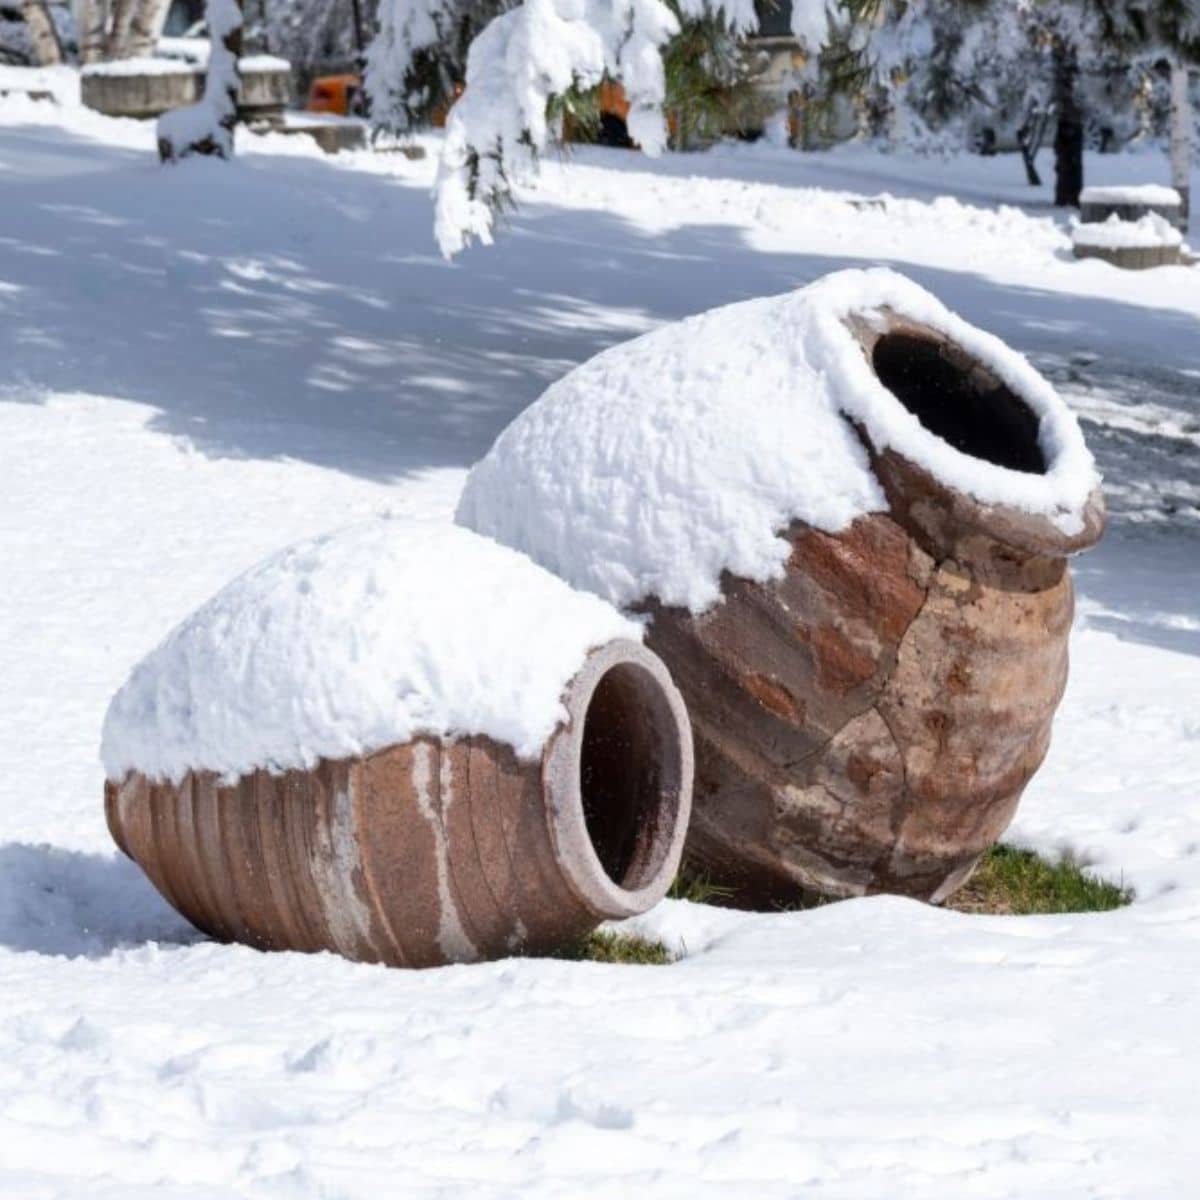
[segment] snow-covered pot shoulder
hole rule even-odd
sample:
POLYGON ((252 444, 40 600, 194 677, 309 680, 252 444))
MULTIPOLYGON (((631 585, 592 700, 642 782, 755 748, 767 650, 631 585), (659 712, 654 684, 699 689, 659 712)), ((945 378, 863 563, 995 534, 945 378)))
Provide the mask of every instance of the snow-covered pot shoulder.
POLYGON ((1096 541, 1105 523, 1099 481, 1076 422, 1049 384, 1003 343, 965 324, 918 287, 887 271, 841 272, 795 294, 718 309, 605 353, 559 382, 506 432, 468 480, 458 519, 525 550, 568 580, 651 617, 646 643, 667 663, 687 702, 696 742, 696 798, 687 851, 749 903, 886 890, 940 900, 965 880, 981 852, 1001 834, 1048 746, 1051 718, 1064 688, 1073 602, 1066 558, 1096 541))
POLYGON ((421 967, 553 948, 607 920, 641 913, 663 897, 678 866, 690 809, 693 749, 684 705, 661 661, 640 643, 641 629, 599 599, 574 591, 518 554, 455 527, 384 520, 290 549, 232 583, 179 628, 139 666, 114 700, 105 723, 106 812, 111 833, 171 904, 211 936, 273 949, 332 950, 357 960, 421 967))

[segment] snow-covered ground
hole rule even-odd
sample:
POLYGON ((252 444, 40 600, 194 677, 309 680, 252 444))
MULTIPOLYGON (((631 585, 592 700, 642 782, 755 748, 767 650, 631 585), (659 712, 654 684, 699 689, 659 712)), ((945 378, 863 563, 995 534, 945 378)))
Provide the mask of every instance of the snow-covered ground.
MULTIPOLYGON (((62 104, 0 97, 0 1028, 0 1195, 22 1198, 500 1196, 728 1196, 1187 1197, 1200 1170, 1200 998, 1200 269, 1179 267, 1132 274, 1071 258, 1068 224, 1023 184, 1015 159, 918 161, 853 147, 819 156, 740 146, 650 163, 636 155, 589 149, 549 169, 496 245, 445 264, 432 243, 429 161, 361 153, 327 161, 299 140, 247 141, 237 162, 157 166, 151 128, 78 110, 61 75, 62 104), (745 915, 668 902, 638 923, 685 952, 674 967, 650 968, 526 960, 412 973, 208 944, 187 928, 113 849, 103 825, 98 748, 103 709, 133 663, 232 575, 286 543, 384 512, 449 519, 467 469, 509 419, 570 366, 618 340, 712 305, 795 288, 839 266, 888 262, 1033 358, 1077 411, 1105 476, 1113 524, 1103 545, 1081 561, 1073 672, 1048 762, 1030 788, 1010 837, 1050 853, 1070 850, 1138 889, 1134 906, 1113 914, 1035 918, 973 917, 882 897, 793 914, 745 915)), ((1157 154, 1088 160, 1094 183, 1166 182, 1157 154)), ((0 90, 35 78, 6 69, 0 90)))

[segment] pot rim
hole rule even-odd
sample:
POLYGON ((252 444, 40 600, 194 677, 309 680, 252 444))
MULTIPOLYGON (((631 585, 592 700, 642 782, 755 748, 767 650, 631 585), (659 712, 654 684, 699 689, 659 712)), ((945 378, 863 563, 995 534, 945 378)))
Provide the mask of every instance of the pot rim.
POLYGON ((638 642, 617 638, 591 652, 563 695, 569 719, 554 732, 543 754, 542 773, 546 818, 557 861, 573 891, 587 907, 603 919, 620 919, 643 913, 663 899, 678 871, 691 812, 694 765, 691 728, 684 701, 662 660, 638 642), (587 713, 597 687, 610 672, 624 666, 647 675, 664 750, 660 803, 664 817, 652 833, 651 861, 639 871, 635 886, 627 887, 611 878, 600 860, 590 835, 584 810, 581 777, 584 734, 587 713))
MULTIPOLYGON (((909 526, 913 501, 922 497, 940 504, 959 533, 978 533, 1024 553, 1063 557, 1083 551, 1099 541, 1107 521, 1101 485, 1075 419, 1048 383, 1022 359, 1020 372, 1011 370, 1013 352, 988 335, 967 345, 951 331, 886 307, 849 314, 843 323, 860 348, 874 387, 869 401, 843 413, 870 456, 873 473, 882 486, 893 515, 909 526), (880 379, 873 368, 872 355, 878 340, 890 334, 904 334, 950 348, 967 370, 979 370, 1009 391, 1038 421, 1037 445, 1046 465, 1037 473, 1016 470, 961 451, 925 425, 880 379), (976 489, 943 477, 929 462, 928 446, 935 446, 938 459, 954 463, 956 477, 971 476, 1002 485, 1004 480, 1044 481, 1043 506, 1035 509, 981 497, 976 489), (1090 466, 1090 486, 1080 502, 1065 504, 1054 485, 1058 476, 1076 475, 1083 460, 1090 466), (897 438, 892 421, 880 418, 880 406, 905 412, 905 436, 897 438), (988 353, 992 342, 1005 351, 1004 355, 988 353)), ((918 532, 930 532, 917 519, 918 532)))

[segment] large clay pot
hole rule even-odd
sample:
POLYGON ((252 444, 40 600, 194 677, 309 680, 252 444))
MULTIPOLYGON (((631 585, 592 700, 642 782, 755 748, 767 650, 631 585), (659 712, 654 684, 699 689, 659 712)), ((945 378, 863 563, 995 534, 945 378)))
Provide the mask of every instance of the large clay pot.
POLYGON ((105 785, 106 816, 113 836, 173 906, 211 937, 269 949, 330 950, 356 960, 417 967, 552 949, 610 919, 640 914, 662 898, 677 871, 689 815, 692 777, 691 741, 684 706, 660 660, 634 641, 616 640, 590 653, 563 697, 569 719, 554 730, 537 760, 519 759, 510 747, 482 735, 454 739, 422 737, 369 754, 275 774, 260 769, 225 785, 213 772, 190 772, 178 783, 152 781, 136 771, 105 785))
MULTIPOLYGON (((891 510, 860 517, 841 533, 827 534, 797 521, 786 533, 792 549, 783 579, 761 583, 724 575, 722 603, 699 615, 649 601, 644 607, 653 618, 646 642, 666 661, 688 704, 696 747, 696 798, 687 852, 746 904, 787 903, 806 893, 846 896, 887 890, 940 901, 964 882, 982 852, 1001 835, 1048 748, 1052 716, 1065 688, 1073 596, 1066 557, 1098 540, 1105 521, 1098 489, 1085 506, 1082 528, 1067 536, 1046 517, 974 501, 889 449, 881 449, 857 426, 891 510)), ((877 377, 925 426, 965 453, 1020 472, 1044 471, 1034 414, 994 375, 936 330, 887 312, 850 325, 877 377)))
POLYGON ((468 477, 456 519, 523 552, 565 580, 647 619, 646 644, 661 656, 687 701, 695 738, 696 790, 687 853, 746 905, 793 903, 812 893, 844 896, 887 890, 940 901, 964 881, 981 852, 1001 834, 1047 749, 1052 715, 1064 689, 1073 599, 1066 558, 1097 540, 1105 522, 1099 479, 1075 417, 1050 385, 1014 349, 956 317, 927 292, 888 270, 837 272, 800 290, 711 310, 602 353, 558 380, 505 431, 468 477))

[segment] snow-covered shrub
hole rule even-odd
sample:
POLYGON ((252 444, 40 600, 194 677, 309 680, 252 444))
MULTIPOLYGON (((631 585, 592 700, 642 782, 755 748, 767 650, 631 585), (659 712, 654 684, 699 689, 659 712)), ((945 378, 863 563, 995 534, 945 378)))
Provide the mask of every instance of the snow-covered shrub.
POLYGON ((210 38, 210 47, 204 95, 198 103, 165 112, 157 121, 157 136, 160 158, 166 162, 197 154, 228 158, 233 155, 233 132, 237 119, 237 96, 239 84, 238 58, 242 28, 242 10, 237 0, 207 0, 205 12, 210 38))

